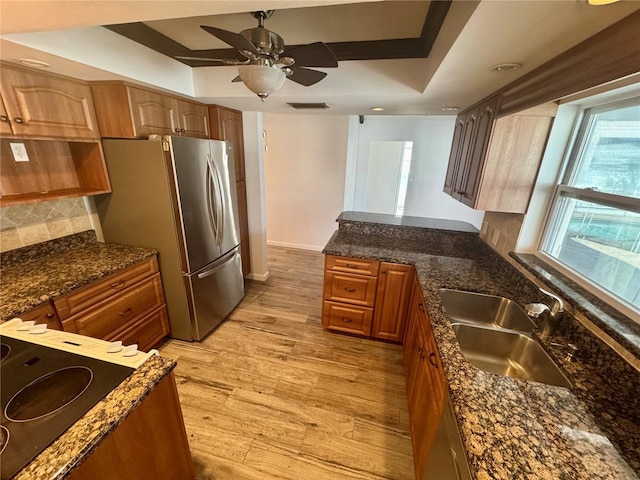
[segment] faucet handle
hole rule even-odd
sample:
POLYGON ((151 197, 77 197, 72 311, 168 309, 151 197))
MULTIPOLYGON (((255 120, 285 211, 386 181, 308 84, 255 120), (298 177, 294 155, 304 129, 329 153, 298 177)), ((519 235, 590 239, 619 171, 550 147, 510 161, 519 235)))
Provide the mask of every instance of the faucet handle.
POLYGON ((558 296, 542 288, 539 288, 540 291, 555 300, 555 303, 551 309, 552 314, 553 313, 559 313, 564 311, 564 303, 562 299, 558 296))

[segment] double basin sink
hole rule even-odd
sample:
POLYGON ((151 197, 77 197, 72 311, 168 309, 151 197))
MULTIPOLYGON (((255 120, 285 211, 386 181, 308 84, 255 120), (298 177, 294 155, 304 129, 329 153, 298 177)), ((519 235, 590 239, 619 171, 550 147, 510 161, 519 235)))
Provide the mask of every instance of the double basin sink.
POLYGON ((570 388, 571 384, 565 375, 541 346, 530 334, 537 326, 514 301, 501 297, 447 289, 439 289, 442 303, 450 320, 463 354, 468 361, 479 369, 492 373, 514 378, 570 388))

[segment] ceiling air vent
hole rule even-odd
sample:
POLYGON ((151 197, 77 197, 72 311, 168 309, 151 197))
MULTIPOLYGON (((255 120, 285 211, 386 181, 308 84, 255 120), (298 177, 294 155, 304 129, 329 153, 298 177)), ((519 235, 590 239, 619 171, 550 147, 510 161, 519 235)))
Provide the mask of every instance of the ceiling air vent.
POLYGON ((288 103, 292 108, 297 109, 305 109, 316 110, 320 109, 321 110, 327 109, 330 107, 325 103, 288 103))

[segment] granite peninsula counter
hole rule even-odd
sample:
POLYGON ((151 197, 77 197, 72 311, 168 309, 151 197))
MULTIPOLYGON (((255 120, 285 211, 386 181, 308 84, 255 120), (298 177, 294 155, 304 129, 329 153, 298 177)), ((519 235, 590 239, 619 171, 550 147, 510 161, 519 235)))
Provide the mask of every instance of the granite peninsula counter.
POLYGON ((495 375, 478 369, 465 360, 440 299, 438 288, 450 288, 504 296, 521 304, 546 300, 534 285, 479 239, 476 229, 465 223, 344 211, 338 219, 339 227, 322 251, 327 254, 408 264, 415 266, 421 284, 448 383, 450 395, 472 476, 478 480, 501 479, 566 479, 638 479, 640 470, 640 398, 640 374, 573 319, 569 319, 551 340, 539 340, 572 381, 573 387, 569 389, 495 375), (577 343, 580 350, 577 363, 563 362, 563 348, 551 346, 550 342, 566 344, 577 343))

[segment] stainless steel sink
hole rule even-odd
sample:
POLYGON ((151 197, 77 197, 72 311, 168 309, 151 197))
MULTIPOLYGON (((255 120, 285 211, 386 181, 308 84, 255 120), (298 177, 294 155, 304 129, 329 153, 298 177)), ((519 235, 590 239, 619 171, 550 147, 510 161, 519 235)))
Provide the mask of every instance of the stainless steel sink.
POLYGON ((459 323, 451 323, 464 356, 471 364, 484 371, 514 378, 570 388, 571 383, 550 357, 536 341, 528 335, 514 331, 501 330, 484 326, 459 323))
POLYGON ((457 321, 478 323, 525 332, 531 332, 536 328, 536 324, 528 317, 518 304, 506 298, 470 292, 446 289, 440 289, 440 294, 444 308, 452 321, 457 321))

